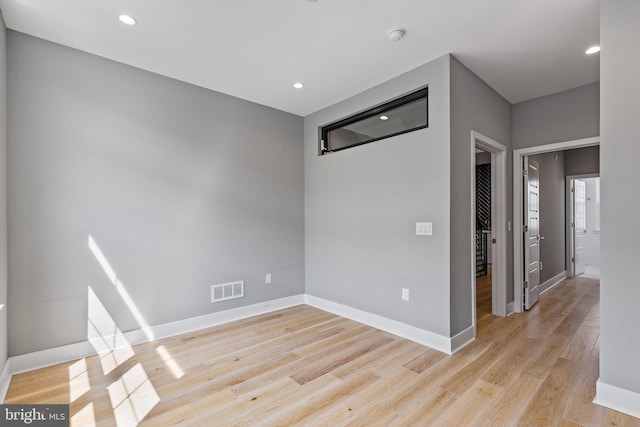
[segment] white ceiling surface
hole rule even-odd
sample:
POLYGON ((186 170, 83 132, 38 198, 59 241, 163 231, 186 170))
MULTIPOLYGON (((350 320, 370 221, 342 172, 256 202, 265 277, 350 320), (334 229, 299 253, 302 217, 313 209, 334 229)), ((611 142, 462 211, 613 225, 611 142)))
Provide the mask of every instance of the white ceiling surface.
POLYGON ((358 93, 447 53, 452 53, 509 101, 514 103, 600 80, 598 54, 586 57, 584 49, 599 42, 599 0, 320 0, 313 2, 300 0, 0 0, 0 5, 8 28, 170 77, 303 116, 358 93), (408 33, 401 41, 391 42, 385 34, 396 25, 406 28, 408 33), (139 21, 133 28, 121 24, 116 17, 127 12, 139 21), (303 81, 306 87, 299 91, 291 86, 296 81, 303 81))

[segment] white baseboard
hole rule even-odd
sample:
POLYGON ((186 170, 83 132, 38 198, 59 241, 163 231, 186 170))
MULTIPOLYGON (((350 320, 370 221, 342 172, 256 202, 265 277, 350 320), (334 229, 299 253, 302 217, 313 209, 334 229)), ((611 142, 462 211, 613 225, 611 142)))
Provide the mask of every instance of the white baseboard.
POLYGON ((462 349, 475 340, 475 334, 476 330, 473 325, 468 328, 462 331, 451 338, 451 354, 452 354, 462 349))
MULTIPOLYGON (((149 331, 135 330, 123 333, 129 345, 136 345, 149 342, 147 335, 150 331, 154 339, 161 339, 186 333, 282 309, 305 303, 304 294, 292 296, 200 316, 150 327, 149 331)), ((7 389, 12 375, 75 360, 94 355, 96 351, 87 340, 76 343, 11 357, 6 362, 5 367, 0 378, 0 402, 4 402, 7 389)))
POLYGON ((555 286, 567 277, 567 273, 566 270, 565 270, 552 277, 541 284, 540 285, 540 294, 541 294, 549 290, 555 286))
POLYGON ((508 303, 506 308, 507 316, 507 317, 514 313, 514 303, 513 301, 508 303))
MULTIPOLYGON (((147 331, 135 330, 123 333, 127 344, 132 346, 149 342, 149 334, 155 339, 160 339, 178 335, 298 305, 306 304, 396 335, 449 354, 461 349, 475 339, 473 326, 468 328, 451 338, 444 336, 394 320, 310 295, 301 294, 293 296, 195 317, 150 327, 147 331)), ((7 361, 0 377, 0 402, 4 402, 12 375, 96 355, 96 351, 88 340, 53 348, 11 357, 7 361)))
POLYGON ((306 294, 305 297, 306 304, 320 309, 364 324, 396 335, 435 349, 448 354, 452 354, 452 338, 447 337, 425 330, 391 319, 327 300, 306 294))
POLYGON ((599 379, 596 384, 596 395, 593 402, 597 404, 629 415, 640 419, 640 393, 635 392, 620 388, 603 382, 599 379))

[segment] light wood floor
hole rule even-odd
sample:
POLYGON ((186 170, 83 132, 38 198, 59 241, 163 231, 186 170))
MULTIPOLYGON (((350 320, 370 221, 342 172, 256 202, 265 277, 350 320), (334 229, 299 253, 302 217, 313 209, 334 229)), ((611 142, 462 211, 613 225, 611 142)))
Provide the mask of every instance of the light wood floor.
POLYGON ((477 320, 486 320, 486 318, 492 316, 492 271, 490 265, 487 268, 487 275, 476 277, 476 316, 477 320))
POLYGON ((135 425, 254 426, 434 426, 491 426, 514 425, 537 426, 640 426, 640 420, 592 404, 598 375, 599 285, 595 279, 571 279, 545 293, 531 312, 503 318, 485 316, 480 319, 478 340, 451 357, 406 340, 307 306, 300 306, 184 335, 14 376, 5 403, 71 403, 72 425, 135 425))

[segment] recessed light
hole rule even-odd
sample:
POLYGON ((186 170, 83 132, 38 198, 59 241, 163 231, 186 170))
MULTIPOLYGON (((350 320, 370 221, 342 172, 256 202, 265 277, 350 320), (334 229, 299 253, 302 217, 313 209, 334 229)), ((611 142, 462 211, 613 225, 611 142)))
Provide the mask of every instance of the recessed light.
POLYGON ((293 87, 297 89, 300 89, 304 87, 304 84, 300 82, 297 82, 293 84, 293 87))
POLYGON ((385 121, 389 119, 389 117, 385 115, 383 115, 379 117, 379 119, 385 121))
POLYGON ((137 22, 134 18, 129 15, 123 14, 119 16, 119 20, 124 24, 131 26, 135 25, 137 22))
POLYGON ((592 55, 590 54, 594 54, 600 51, 600 46, 593 46, 591 47, 585 51, 585 54, 592 55))

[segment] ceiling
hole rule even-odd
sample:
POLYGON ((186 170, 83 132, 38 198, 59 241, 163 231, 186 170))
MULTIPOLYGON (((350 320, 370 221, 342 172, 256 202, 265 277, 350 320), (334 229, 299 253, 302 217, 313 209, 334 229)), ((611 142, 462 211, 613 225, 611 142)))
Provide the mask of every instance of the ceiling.
POLYGON ((583 53, 590 46, 599 43, 599 0, 191 0, 0 0, 0 5, 8 28, 180 80, 303 116, 342 100, 447 53, 452 53, 510 102, 514 103, 590 83, 599 80, 599 54, 588 56, 583 53), (408 30, 403 40, 391 42, 386 33, 398 25, 408 30), (139 23, 131 28, 119 22, 118 17, 122 12, 133 16, 139 23), (296 80, 304 83, 304 89, 293 89, 296 80))

